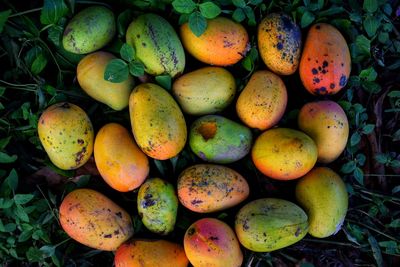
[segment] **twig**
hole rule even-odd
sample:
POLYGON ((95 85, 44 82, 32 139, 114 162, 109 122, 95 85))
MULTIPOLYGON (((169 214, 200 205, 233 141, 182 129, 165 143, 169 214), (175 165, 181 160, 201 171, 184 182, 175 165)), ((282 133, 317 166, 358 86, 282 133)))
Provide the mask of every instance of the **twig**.
POLYGON ((348 222, 355 224, 357 224, 366 228, 377 233, 386 237, 397 242, 400 242, 400 240, 389 235, 381 231, 370 226, 360 222, 351 220, 352 219, 344 219, 348 222))

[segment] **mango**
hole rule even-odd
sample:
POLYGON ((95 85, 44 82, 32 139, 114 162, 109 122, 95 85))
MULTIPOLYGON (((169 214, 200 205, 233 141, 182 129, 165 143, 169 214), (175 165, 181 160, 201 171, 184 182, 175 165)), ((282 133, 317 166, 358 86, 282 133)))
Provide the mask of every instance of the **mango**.
POLYGON ((107 105, 115 110, 121 110, 128 106, 130 92, 131 92, 134 86, 134 80, 132 76, 129 76, 125 81, 118 83, 109 82, 104 79, 104 74, 106 66, 111 60, 117 58, 110 53, 98 51, 85 56, 79 63, 77 67, 77 79, 81 88, 90 96, 96 100, 107 105))
POLYGON ((340 32, 334 27, 325 23, 319 23, 312 26, 309 31, 306 39, 300 62, 299 71, 300 77, 303 84, 307 91, 314 95, 320 95, 335 94, 341 90, 347 83, 351 69, 351 61, 350 52, 346 41, 340 32))
POLYGON ((43 112, 38 121, 38 133, 39 139, 52 163, 59 168, 65 170, 69 170, 76 169, 85 164, 89 159, 93 151, 94 136, 92 124, 86 113, 79 107, 73 104, 65 102, 52 105, 43 112))
POLYGON ((240 243, 247 249, 257 252, 268 252, 280 249, 291 245, 299 241, 307 234, 308 228, 307 215, 300 207, 293 203, 282 199, 268 198, 263 198, 251 202, 242 207, 237 214, 235 220, 235 231, 240 243))
POLYGON ((196 120, 191 127, 189 137, 189 144, 192 151, 199 157, 205 161, 216 163, 231 163, 239 160, 249 153, 251 147, 252 137, 251 131, 246 127, 238 123, 221 116, 215 115, 207 115, 196 120))
POLYGON ((139 189, 137 200, 137 205, 138 211, 144 225, 151 231, 160 234, 165 235, 173 231, 176 220, 178 205, 178 199, 173 185, 159 178, 153 178, 146 181, 139 189))
POLYGON ((126 42, 135 48, 137 58, 144 64, 146 72, 152 75, 158 75, 167 74, 174 77, 184 72, 185 64, 185 56, 182 44, 176 32, 169 22, 160 16, 155 14, 150 13, 138 16, 129 26, 126 33, 126 42))
POLYGON ((287 104, 287 91, 285 85, 280 77, 269 71, 264 70, 254 72, 246 86, 240 94, 236 103, 236 110, 239 117, 243 123, 252 128, 256 128, 261 130, 265 130, 274 126, 280 121, 285 111, 287 104))
POLYGON ((170 94, 158 85, 149 83, 144 83, 136 87, 131 93, 129 101, 129 109, 133 135, 138 145, 145 154, 156 159, 163 160, 171 158, 175 156, 182 150, 185 145, 187 137, 187 131, 185 119, 178 105, 170 94))
POLYGON ((141 239, 139 240, 131 240, 121 245, 118 249, 115 254, 114 262, 116 267, 152 267, 161 266, 161 262, 163 267, 188 267, 189 262, 182 246, 178 244, 163 240, 153 240, 141 239))
POLYGON ((119 246, 133 235, 133 226, 129 214, 111 200, 99 192, 89 189, 76 189, 68 194, 63 200, 59 209, 59 217, 61 226, 70 237, 78 242, 95 249, 110 251, 116 250, 119 246))
POLYGON ((220 211, 234 206, 240 203, 248 197, 249 193, 249 186, 246 180, 239 173, 234 170, 224 166, 209 164, 198 164, 185 169, 179 176, 177 184, 179 200, 183 206, 195 212, 206 213, 220 211))
POLYGON ((258 27, 258 32, 257 36, 259 52, 262 59, 268 68, 277 74, 282 75, 292 75, 297 69, 299 64, 301 52, 301 47, 302 43, 301 38, 301 31, 299 26, 287 15, 283 13, 270 13, 261 21, 258 27))
POLYGON ((173 93, 177 101, 185 113, 196 116, 216 113, 221 111, 227 107, 233 100, 236 92, 236 87, 235 80, 232 74, 224 68, 218 67, 205 67, 183 75, 173 82, 173 93))
POLYGON ((335 102, 327 100, 325 101, 318 101, 305 104, 300 110, 298 118, 298 124, 300 129, 311 137, 316 143, 318 150, 318 162, 325 163, 329 163, 337 159, 344 150, 346 146, 349 134, 349 125, 347 117, 342 108, 335 102))
POLYGON ((188 23, 183 24, 180 29, 180 34, 183 45, 187 52, 200 61, 207 64, 219 66, 225 66, 232 65, 240 61, 244 57, 250 48, 248 35, 246 29, 239 23, 224 17, 218 17, 207 21, 207 27, 204 33, 197 37, 190 29, 188 23))
POLYGON ((119 124, 115 123, 109 123, 102 127, 97 134, 94 145, 94 152, 95 162, 100 174, 107 183, 113 188, 121 192, 126 192, 131 191, 139 187, 145 180, 149 172, 149 162, 146 155, 139 149, 129 131, 119 124))
POLYGON ((228 266, 233 267, 240 267, 243 261, 243 255, 240 249, 239 243, 232 229, 225 223, 217 219, 211 218, 203 218, 193 223, 187 230, 184 237, 184 249, 189 260, 192 265, 198 267, 224 267, 228 266))
POLYGON ((336 234, 340 229, 344 221, 348 207, 348 194, 344 183, 338 174, 326 167, 315 168, 298 181, 296 188, 296 199, 305 210, 309 217, 309 234, 318 238, 324 238, 336 234))
POLYGON ((73 17, 64 30, 62 41, 64 49, 75 54, 85 54, 93 52, 107 45, 113 38, 116 32, 116 25, 114 15, 108 8, 101 6, 91 6, 81 11, 73 17))
POLYGON ((266 131, 257 138, 252 149, 252 159, 257 169, 261 171, 265 175, 271 178, 281 180, 289 180, 296 179, 304 175, 313 168, 317 160, 318 152, 315 142, 307 135, 302 132, 296 130, 285 128, 274 128, 266 131))

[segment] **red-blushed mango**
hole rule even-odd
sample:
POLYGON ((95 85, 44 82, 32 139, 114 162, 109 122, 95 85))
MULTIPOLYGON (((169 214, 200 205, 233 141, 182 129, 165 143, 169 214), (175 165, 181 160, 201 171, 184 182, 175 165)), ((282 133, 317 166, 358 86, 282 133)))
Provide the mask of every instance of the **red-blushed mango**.
POLYGON ((104 79, 104 74, 106 66, 111 60, 117 58, 110 53, 99 51, 85 56, 79 63, 77 67, 77 78, 80 86, 87 94, 96 100, 105 104, 115 110, 121 110, 128 106, 129 95, 134 86, 134 81, 133 77, 129 75, 127 79, 119 83, 110 82, 104 79))
POLYGON ((186 74, 185 74, 177 79, 173 84, 173 93, 184 112, 191 115, 200 115, 211 114, 222 111, 225 108, 233 101, 236 91, 235 79, 231 73, 225 69, 220 67, 205 67, 186 74))
POLYGON ((178 105, 170 94, 160 86, 150 83, 144 83, 137 86, 130 95, 129 104, 130 117, 133 135, 138 145, 144 153, 153 158, 163 160, 171 158, 177 155, 184 148, 187 138, 187 130, 184 117, 178 105))
POLYGON ((301 206, 304 208, 309 217, 309 233, 313 236, 319 238, 324 238, 336 234, 340 229, 344 221, 348 207, 348 194, 344 183, 337 173, 326 167, 319 167, 312 170, 299 180, 296 186, 296 197, 301 206))
POLYGON ((296 130, 285 128, 274 128, 266 131, 257 138, 252 149, 252 159, 257 169, 267 176, 279 180, 290 180, 298 178, 304 175, 313 168, 317 160, 318 152, 316 144, 309 136, 302 132, 296 130))
POLYGON ((211 218, 203 218, 193 223, 187 230, 184 237, 184 249, 189 260, 192 265, 198 267, 224 267, 228 266, 233 267, 240 267, 243 261, 243 255, 240 249, 240 246, 233 230, 225 223, 217 219, 211 218))
POLYGON ((96 166, 104 180, 114 189, 123 192, 131 191, 139 187, 145 180, 149 172, 149 162, 147 156, 139 149, 129 131, 119 124, 115 123, 109 123, 102 127, 97 134, 94 145, 94 154, 96 166))
POLYGON ((159 266, 168 267, 187 267, 189 263, 184 250, 182 246, 178 244, 163 240, 149 240, 141 239, 139 240, 131 240, 121 245, 118 249, 115 254, 114 262, 116 267, 155 267, 159 266))
POLYGON ((214 212, 232 207, 238 204, 247 198, 249 194, 249 186, 247 182, 239 173, 234 170, 224 166, 209 164, 198 164, 185 169, 180 175, 177 182, 178 196, 181 204, 192 211, 201 213, 214 212))
POLYGON ((269 71, 264 70, 260 71, 257 71, 253 74, 240 95, 236 103, 236 110, 239 117, 246 125, 252 128, 256 128, 261 130, 265 130, 277 124, 283 115, 285 111, 287 103, 287 91, 285 85, 280 77, 269 71))
POLYGON ((241 60, 245 55, 249 48, 249 38, 246 29, 240 24, 230 19, 223 17, 218 17, 207 21, 207 27, 204 33, 197 37, 191 30, 188 23, 183 24, 180 29, 180 35, 184 48, 194 57, 200 61, 207 64, 219 66, 226 66, 234 64, 241 60))
POLYGON ((119 246, 133 235, 133 227, 131 219, 128 213, 104 195, 94 190, 88 189, 76 189, 67 195, 63 200, 59 209, 60 223, 65 232, 73 239, 89 247, 101 250, 110 251, 116 250, 119 246))
POLYGON ((260 23, 258 27, 258 33, 257 35, 259 51, 262 59, 268 68, 280 75, 291 75, 297 70, 299 63, 301 52, 301 31, 299 27, 288 15, 281 13, 270 13, 260 23))
POLYGON ((298 124, 300 129, 311 137, 316 143, 318 150, 318 162, 325 163, 329 163, 338 158, 345 148, 346 146, 349 134, 349 126, 347 116, 341 107, 335 102, 327 100, 328 101, 318 101, 305 104, 300 110, 298 118, 298 124))
POLYGON ((334 27, 328 24, 323 23, 319 23, 312 26, 309 31, 306 39, 300 62, 299 72, 301 80, 304 86, 311 94, 318 95, 335 94, 341 90, 346 84, 350 75, 351 65, 351 61, 349 49, 345 39, 339 31, 334 27))
POLYGON ((85 164, 89 159, 93 151, 94 135, 92 124, 87 114, 79 106, 65 102, 52 105, 45 110, 40 117, 38 123, 38 135, 41 142, 52 163, 59 168, 65 170, 69 170, 76 169, 85 164))

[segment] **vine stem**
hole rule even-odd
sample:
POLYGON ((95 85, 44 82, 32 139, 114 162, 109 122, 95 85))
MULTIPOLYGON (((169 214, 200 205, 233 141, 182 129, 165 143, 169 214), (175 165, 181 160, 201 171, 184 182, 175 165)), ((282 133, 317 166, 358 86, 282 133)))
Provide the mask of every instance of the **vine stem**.
POLYGON ((24 11, 16 13, 13 14, 8 17, 9 18, 15 17, 31 13, 39 11, 43 10, 42 9, 42 7, 38 8, 37 8, 24 11))
POLYGON ((346 219, 346 221, 354 224, 357 224, 366 228, 377 233, 386 237, 397 242, 400 242, 397 238, 391 236, 381 231, 370 226, 360 222, 351 220, 352 219, 346 219))

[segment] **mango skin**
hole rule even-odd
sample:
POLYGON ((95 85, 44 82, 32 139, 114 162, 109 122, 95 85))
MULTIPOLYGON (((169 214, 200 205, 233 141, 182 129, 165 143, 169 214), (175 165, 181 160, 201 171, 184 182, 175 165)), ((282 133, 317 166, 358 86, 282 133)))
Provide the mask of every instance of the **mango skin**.
POLYGON ((172 78, 184 72, 185 64, 185 56, 182 44, 177 34, 174 29, 167 20, 155 14, 148 13, 141 15, 134 19, 127 29, 126 38, 126 42, 135 48, 136 52, 136 56, 145 66, 145 71, 152 75, 156 75, 169 74, 172 78))
POLYGON ((309 223, 310 227, 308 232, 313 236, 319 238, 324 238, 336 234, 340 229, 344 221, 348 207, 348 194, 344 183, 338 174, 326 167, 315 168, 302 178, 298 182, 296 186, 296 198, 299 203, 305 210, 309 217, 309 223))
POLYGON ((328 24, 323 23, 319 23, 312 26, 309 31, 306 39, 300 62, 299 71, 301 80, 305 88, 313 95, 328 95, 338 93, 347 83, 351 69, 351 61, 350 52, 346 41, 340 32, 334 27, 328 24))
POLYGON ((215 115, 208 115, 199 118, 192 124, 189 135, 189 144, 192 151, 200 158, 205 161, 216 163, 231 163, 240 160, 249 153, 252 141, 252 133, 248 128, 238 123, 221 116, 215 115))
POLYGON ((224 267, 228 266, 233 267, 240 267, 243 261, 243 255, 240 249, 240 246, 233 230, 225 223, 217 219, 211 218, 203 218, 193 223, 187 230, 184 237, 184 249, 189 260, 192 265, 198 267, 224 267))
POLYGON ((171 158, 177 155, 183 148, 186 142, 187 136, 187 131, 185 119, 178 105, 170 94, 158 85, 149 83, 145 83, 137 86, 131 93, 129 101, 129 109, 133 135, 138 145, 144 153, 153 158, 163 160, 171 158))
POLYGON ((304 175, 313 168, 317 160, 318 154, 317 147, 314 141, 307 135, 302 132, 296 130, 285 128, 274 128, 266 131, 257 138, 252 149, 252 159, 257 169, 261 171, 265 175, 271 178, 279 180, 290 180, 299 178, 304 175))
POLYGON ((182 205, 195 212, 204 213, 220 211, 234 206, 245 200, 249 194, 249 186, 246 180, 237 172, 227 167, 218 165, 208 164, 198 164, 185 169, 179 176, 177 184, 178 192, 178 197, 182 205))
POLYGON ((86 163, 89 159, 93 151, 94 135, 92 124, 86 113, 79 106, 69 103, 63 102, 52 105, 45 110, 40 117, 38 123, 38 136, 44 148, 52 163, 60 169, 67 170, 77 169, 86 163))
POLYGON ((111 10, 102 6, 92 6, 81 11, 73 17, 64 30, 62 41, 64 49, 75 54, 85 54, 93 52, 107 45, 113 38, 116 32, 116 25, 114 15, 111 10))
POLYGON ((118 249, 115 254, 114 262, 116 267, 149 267, 160 266, 160 262, 164 267, 188 267, 189 262, 182 246, 178 244, 163 240, 150 240, 142 239, 140 240, 131 240, 121 245, 118 249))
POLYGON ((201 36, 197 37, 190 29, 188 23, 183 24, 180 29, 180 34, 183 45, 187 52, 200 61, 207 64, 219 66, 225 66, 232 65, 240 61, 246 54, 250 47, 249 42, 249 38, 246 29, 241 24, 237 23, 230 19, 223 17, 218 17, 207 21, 207 29, 201 36))
POLYGON ((107 105, 115 110, 121 110, 128 106, 129 98, 130 93, 134 86, 134 80, 132 76, 129 76, 125 81, 118 83, 114 83, 104 80, 104 73, 106 66, 111 60, 117 58, 110 53, 98 51, 85 56, 79 63, 77 67, 77 77, 80 87, 90 96, 96 100, 107 105))
POLYGON ((227 107, 233 100, 236 92, 236 87, 235 80, 232 74, 223 68, 217 67, 205 67, 186 74, 185 74, 177 79, 173 84, 173 93, 177 101, 185 113, 196 116, 216 113, 221 111, 227 107))
POLYGON ((307 234, 308 228, 307 215, 300 207, 293 203, 285 200, 272 198, 263 198, 251 202, 242 207, 237 214, 235 220, 235 231, 241 244, 248 249, 257 252, 268 252, 289 246, 301 240, 307 234))
POLYGON ((133 235, 133 226, 129 214, 124 210, 104 195, 94 190, 88 189, 76 189, 67 195, 63 200, 59 209, 60 223, 65 232, 73 239, 80 243, 95 249, 110 251, 115 251, 119 246, 133 235))
POLYGON ((144 225, 151 231, 160 234, 165 235, 173 231, 176 220, 178 205, 178 199, 173 185, 159 178, 153 178, 146 181, 139 189, 137 200, 137 205, 138 211, 144 225))
POLYGON ((97 134, 94 145, 94 154, 96 166, 104 180, 113 188, 121 192, 126 192, 131 191, 139 187, 145 180, 149 172, 149 162, 147 156, 139 149, 129 131, 122 126, 116 123, 109 123, 102 127, 97 134))
POLYGON ((311 137, 316 143, 318 150, 318 162, 325 163, 329 163, 337 159, 344 150, 346 146, 349 134, 349 125, 347 117, 342 108, 335 102, 327 100, 328 101, 318 101, 305 104, 300 110, 298 118, 298 124, 300 129, 311 137))
POLYGON ((277 74, 282 75, 292 75, 297 69, 299 64, 301 53, 301 47, 302 43, 301 38, 301 32, 300 28, 288 15, 281 13, 270 13, 259 23, 257 36, 258 42, 258 46, 261 57, 267 67, 277 74))
POLYGON ((261 130, 265 130, 274 126, 280 121, 285 111, 287 104, 287 99, 288 99, 286 87, 281 78, 270 71, 264 70, 262 71, 257 71, 253 74, 243 90, 240 94, 236 103, 236 110, 239 117, 243 123, 252 128, 256 128, 261 130))

